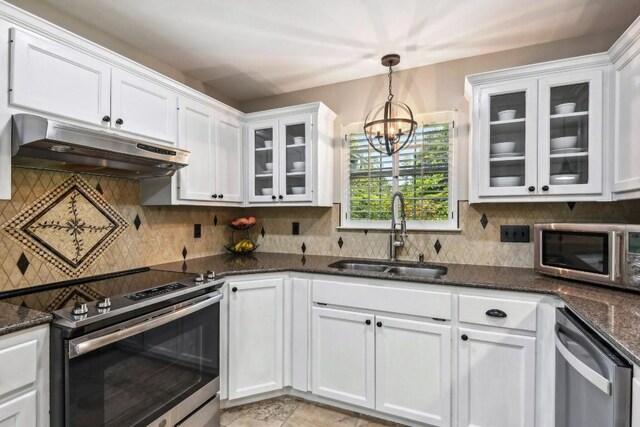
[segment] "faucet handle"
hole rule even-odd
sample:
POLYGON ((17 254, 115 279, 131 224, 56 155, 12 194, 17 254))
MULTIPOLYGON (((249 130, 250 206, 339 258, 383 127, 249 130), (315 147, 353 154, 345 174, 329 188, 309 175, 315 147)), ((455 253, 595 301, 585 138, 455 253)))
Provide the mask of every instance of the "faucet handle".
POLYGON ((424 253, 419 253, 418 257, 419 263, 423 263, 424 261, 424 253))

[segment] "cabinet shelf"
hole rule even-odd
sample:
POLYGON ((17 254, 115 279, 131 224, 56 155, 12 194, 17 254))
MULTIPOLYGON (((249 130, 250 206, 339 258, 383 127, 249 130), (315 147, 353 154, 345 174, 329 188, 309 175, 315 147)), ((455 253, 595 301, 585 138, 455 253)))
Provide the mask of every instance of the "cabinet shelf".
POLYGON ((561 158, 561 159, 568 158, 574 158, 587 157, 589 153, 587 152, 589 151, 582 151, 584 152, 572 153, 568 153, 550 154, 550 158, 552 159, 556 159, 561 158))
POLYGON ((304 176, 306 173, 306 171, 296 171, 294 172, 287 172, 286 175, 289 176, 304 176))
POLYGON ((254 175, 256 176, 254 177, 259 178, 271 178, 273 175, 273 173, 259 173, 254 175))
POLYGON ((523 161, 525 160, 525 156, 523 154, 522 156, 506 157, 490 158, 490 162, 517 162, 523 161))
POLYGON ((502 120, 494 121, 490 122, 490 125, 494 126, 495 125, 501 125, 520 124, 520 123, 524 124, 526 120, 526 118, 520 118, 516 119, 506 120, 502 120))
POLYGON ((262 147, 258 148, 255 148, 255 151, 258 152, 264 152, 271 151, 274 149, 271 147, 262 147))
POLYGON ((556 119, 575 118, 579 118, 584 116, 588 116, 589 112, 587 111, 581 111, 579 112, 568 113, 562 114, 554 114, 549 116, 551 120, 556 119))
POLYGON ((287 144, 286 147, 287 149, 296 148, 303 148, 307 145, 304 143, 300 144, 287 144))

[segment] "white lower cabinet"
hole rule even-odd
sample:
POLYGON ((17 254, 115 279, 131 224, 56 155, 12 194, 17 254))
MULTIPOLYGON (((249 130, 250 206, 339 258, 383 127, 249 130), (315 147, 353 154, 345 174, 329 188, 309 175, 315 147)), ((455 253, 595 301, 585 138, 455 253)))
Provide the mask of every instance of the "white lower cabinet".
POLYGON ((229 281, 228 286, 229 307, 228 372, 228 394, 230 400, 283 388, 284 304, 284 278, 261 279, 241 281, 229 281))
POLYGON ((458 328, 458 426, 463 427, 533 427, 535 423, 535 370, 536 338, 512 333, 482 331, 469 328, 458 328))
POLYGON ((37 390, 32 390, 4 402, 0 403, 0 426, 5 427, 13 426, 18 427, 29 427, 38 425, 37 422, 37 390))
POLYGON ((317 307, 312 307, 312 393, 368 408, 374 408, 375 378, 374 315, 317 307))
POLYGON ((451 398, 451 326, 390 317, 376 316, 376 410, 437 426, 450 426, 451 398))

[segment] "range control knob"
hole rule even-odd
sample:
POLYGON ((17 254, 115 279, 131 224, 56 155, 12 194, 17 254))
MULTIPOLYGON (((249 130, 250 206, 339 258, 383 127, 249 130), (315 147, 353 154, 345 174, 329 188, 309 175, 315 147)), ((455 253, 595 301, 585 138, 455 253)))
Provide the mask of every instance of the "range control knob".
POLYGON ((73 308, 72 309, 72 314, 78 316, 83 315, 88 313, 88 307, 86 303, 80 302, 79 301, 75 303, 73 308))
POLYGON ((111 305, 111 303, 110 298, 106 297, 105 298, 101 298, 97 301, 96 305, 98 309, 105 309, 110 307, 111 305))
POLYGON ((212 270, 208 270, 206 274, 206 278, 209 280, 211 280, 215 279, 215 274, 212 270))
POLYGON ((194 282, 199 283, 203 282, 204 281, 204 277, 203 274, 199 274, 194 277, 194 282))

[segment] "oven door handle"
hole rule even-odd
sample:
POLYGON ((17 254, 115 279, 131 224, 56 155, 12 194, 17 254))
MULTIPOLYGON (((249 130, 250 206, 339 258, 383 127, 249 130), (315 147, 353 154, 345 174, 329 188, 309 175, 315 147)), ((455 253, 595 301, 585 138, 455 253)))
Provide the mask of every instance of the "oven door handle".
POLYGON ((96 335, 92 334, 69 341, 68 356, 72 359, 116 342, 163 325, 181 318, 217 303, 222 300, 223 294, 216 292, 206 299, 195 302, 191 304, 148 319, 134 325, 117 330, 113 332, 106 332, 102 335, 96 335))

